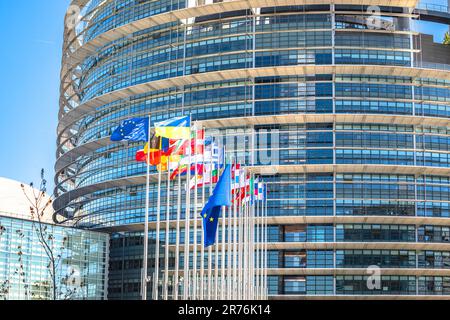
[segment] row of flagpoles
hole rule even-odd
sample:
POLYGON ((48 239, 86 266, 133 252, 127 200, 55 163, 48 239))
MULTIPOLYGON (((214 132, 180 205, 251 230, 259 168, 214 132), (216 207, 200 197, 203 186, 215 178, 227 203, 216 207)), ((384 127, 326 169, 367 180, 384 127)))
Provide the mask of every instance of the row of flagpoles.
POLYGON ((212 137, 206 137, 204 129, 191 124, 191 117, 187 116, 172 119, 151 125, 151 117, 130 119, 122 122, 110 137, 112 141, 146 142, 144 148, 136 153, 136 161, 147 163, 146 198, 144 236, 144 251, 141 294, 143 299, 147 300, 147 284, 152 283, 152 299, 196 300, 201 299, 267 299, 267 186, 245 166, 237 162, 234 157, 227 157, 226 147, 212 137), (155 266, 151 277, 148 276, 148 255, 150 192, 150 166, 156 166, 158 173, 155 236, 155 266), (171 210, 176 202, 175 244, 171 246, 171 210), (162 204, 162 195, 164 186, 167 203, 162 204), (197 243, 199 226, 204 231, 200 233, 201 243, 197 243), (165 205, 165 221, 161 221, 161 213, 165 205), (165 234, 164 246, 161 246, 161 233, 165 234), (174 257, 174 266, 170 266, 170 255, 174 257), (182 216, 184 210, 184 228, 182 216), (184 229, 184 241, 181 234, 184 229))

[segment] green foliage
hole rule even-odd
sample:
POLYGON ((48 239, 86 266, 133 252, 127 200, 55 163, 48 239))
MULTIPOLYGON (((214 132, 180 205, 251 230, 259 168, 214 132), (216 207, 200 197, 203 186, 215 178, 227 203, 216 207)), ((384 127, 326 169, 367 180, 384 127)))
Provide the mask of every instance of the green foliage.
POLYGON ((450 45, 450 32, 447 32, 445 35, 443 44, 444 43, 446 45, 450 45))

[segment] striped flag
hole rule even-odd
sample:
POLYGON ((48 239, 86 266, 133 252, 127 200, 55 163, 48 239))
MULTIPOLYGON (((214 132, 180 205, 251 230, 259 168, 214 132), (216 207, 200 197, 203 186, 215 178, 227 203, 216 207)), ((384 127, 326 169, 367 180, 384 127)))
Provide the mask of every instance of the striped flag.
POLYGON ((179 117, 160 122, 155 124, 156 135, 164 138, 173 139, 190 139, 191 135, 191 119, 189 115, 184 117, 179 117))

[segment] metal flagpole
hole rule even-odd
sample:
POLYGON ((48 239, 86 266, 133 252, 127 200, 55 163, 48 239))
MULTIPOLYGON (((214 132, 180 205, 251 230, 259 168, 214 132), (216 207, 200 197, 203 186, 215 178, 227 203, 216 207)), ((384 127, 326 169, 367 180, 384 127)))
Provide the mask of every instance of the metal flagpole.
POLYGON ((247 266, 248 264, 247 273, 247 278, 248 288, 247 299, 253 299, 252 296, 252 257, 253 253, 252 248, 252 213, 251 192, 251 187, 250 189, 250 202, 248 205, 247 223, 248 241, 248 253, 247 260, 248 258, 247 266))
POLYGON ((189 296, 189 274, 188 274, 190 266, 190 208, 190 197, 191 199, 189 183, 190 182, 191 162, 191 152, 192 154, 191 145, 191 140, 189 140, 188 146, 187 151, 188 149, 188 158, 186 188, 186 202, 185 225, 185 237, 184 260, 184 294, 183 296, 184 300, 188 300, 189 296))
MULTIPOLYGON (((213 279, 212 274, 212 246, 209 246, 208 249, 208 270, 207 279, 208 277, 207 298, 208 300, 212 300, 212 283, 213 279)), ((211 196, 213 192, 213 187, 212 183, 210 183, 209 190, 209 196, 211 196)), ((210 160, 210 166, 212 166, 212 157, 210 160)))
MULTIPOLYGON (((246 268, 245 272, 246 278, 246 299, 250 299, 251 288, 250 281, 250 271, 251 267, 250 263, 251 253, 250 248, 251 250, 250 235, 250 222, 251 204, 249 201, 249 193, 246 185, 247 194, 246 195, 246 241, 247 255, 245 256, 246 260, 246 268)), ((249 182, 248 181, 250 187, 250 180, 249 182)))
MULTIPOLYGON (((178 188, 177 211, 176 232, 175 265, 174 288, 174 300, 178 300, 179 290, 179 257, 180 247, 179 249, 180 243, 180 231, 181 209, 181 174, 178 174, 178 188)), ((180 168, 180 161, 178 164, 178 168, 180 168)))
POLYGON ((260 206, 261 231, 259 248, 260 250, 260 281, 259 279, 260 285, 260 299, 264 301, 264 248, 264 200, 262 200, 260 206))
MULTIPOLYGON (((247 299, 251 299, 251 280, 250 276, 251 270, 251 236, 251 232, 250 228, 251 224, 251 202, 249 189, 245 189, 247 190, 246 200, 247 202, 246 217, 246 227, 247 235, 246 239, 247 243, 247 247, 246 264, 247 262, 246 275, 247 279, 246 280, 247 286, 246 293, 246 297, 247 299)), ((248 181, 250 187, 251 185, 249 180, 249 182, 248 181)))
POLYGON ((150 154, 151 132, 151 115, 149 115, 148 120, 148 137, 147 164, 146 187, 146 197, 144 229, 144 237, 143 268, 142 273, 141 294, 142 300, 147 300, 148 271, 148 252, 149 230, 149 205, 150 183, 150 154))
MULTIPOLYGON (((198 216, 198 186, 197 188, 198 182, 198 167, 197 169, 198 164, 197 155, 197 141, 198 137, 197 126, 195 123, 193 127, 194 133, 194 149, 193 153, 194 155, 194 167, 195 165, 194 171, 195 175, 194 180, 195 185, 194 188, 194 200, 193 233, 193 283, 192 287, 193 291, 193 299, 196 300, 198 296, 197 295, 197 254, 198 250, 197 245, 197 232, 198 224, 197 226, 198 216)), ((189 183, 189 189, 190 187, 190 181, 189 183)))
MULTIPOLYGON (((255 285, 256 277, 256 253, 255 238, 256 234, 255 230, 256 226, 256 203, 255 186, 254 182, 253 182, 253 186, 252 195, 253 199, 252 216, 252 239, 251 237, 252 243, 252 289, 253 299, 257 298, 256 297, 255 285)), ((253 181, 255 181, 255 177, 254 179, 253 181)))
POLYGON ((157 211, 157 221, 156 225, 155 258, 155 272, 153 285, 154 289, 154 300, 159 300, 159 263, 160 247, 159 249, 160 243, 160 224, 161 202, 161 190, 162 170, 162 166, 160 163, 160 169, 158 175, 158 188, 157 211))
POLYGON ((244 284, 243 293, 243 299, 248 299, 249 288, 248 283, 248 274, 249 264, 248 266, 249 258, 249 240, 248 242, 249 237, 248 230, 249 232, 248 223, 248 212, 249 207, 247 201, 248 194, 247 193, 247 169, 245 176, 244 207, 244 218, 243 216, 244 224, 244 234, 243 238, 244 242, 243 259, 243 286, 244 284))
MULTIPOLYGON (((215 260, 214 267, 214 300, 218 300, 218 292, 219 272, 219 237, 220 233, 218 229, 218 231, 216 234, 216 241, 214 246, 215 250, 214 255, 215 260)), ((220 228, 220 222, 218 225, 218 228, 220 228)), ((212 161, 211 159, 211 163, 212 165, 212 161)))
MULTIPOLYGON (((258 194, 255 194, 255 200, 254 205, 255 213, 254 217, 255 229, 254 228, 255 236, 254 245, 255 253, 254 251, 255 258, 254 262, 255 282, 255 286, 254 299, 259 300, 259 254, 259 246, 258 248, 259 242, 259 191, 258 194)), ((254 191, 259 189, 259 182, 258 180, 258 185, 254 185, 254 191)))
MULTIPOLYGON (((263 292, 264 294, 263 285, 263 262, 264 264, 263 257, 263 246, 262 248, 264 241, 264 230, 263 215, 264 201, 264 197, 263 195, 260 201, 260 239, 259 243, 260 269, 260 275, 259 286, 260 286, 259 290, 260 300, 264 300, 264 297, 263 292)), ((264 191, 264 184, 262 184, 263 188, 263 193, 264 191)))
POLYGON ((233 295, 231 299, 233 300, 238 298, 237 292, 238 290, 238 281, 237 283, 238 270, 237 253, 238 255, 237 246, 238 242, 237 215, 237 197, 236 197, 239 186, 236 184, 237 176, 240 175, 240 171, 237 170, 237 162, 234 158, 235 168, 234 172, 235 180, 233 184, 234 188, 234 192, 233 199, 234 200, 233 207, 233 295))
MULTIPOLYGON (((228 229, 227 250, 227 272, 228 270, 227 279, 227 299, 231 301, 232 283, 232 207, 228 207, 228 229)), ((230 178, 231 182, 232 181, 231 185, 231 189, 234 183, 231 178, 233 177, 232 173, 232 169, 230 172, 231 177, 230 178)), ((234 167, 234 157, 231 163, 233 169, 234 167)), ((230 190, 230 194, 232 194, 232 190, 230 190)))
MULTIPOLYGON (((222 210, 222 235, 221 266, 221 277, 220 300, 224 300, 225 287, 226 283, 225 284, 226 271, 225 267, 226 255, 225 245, 226 241, 226 211, 227 207, 223 207, 222 210)), ((224 160, 225 166, 227 165, 226 150, 225 152, 224 160)), ((217 257, 216 260, 217 262, 217 257)))
POLYGON ((243 183, 242 181, 244 168, 241 168, 240 172, 239 183, 239 188, 238 213, 238 233, 239 231, 238 240, 238 299, 243 299, 242 295, 243 285, 243 273, 242 275, 243 267, 243 257, 242 252, 243 254, 243 228, 242 205, 242 189, 243 183))
POLYGON ((242 242, 242 247, 243 245, 242 254, 242 299, 246 299, 245 291, 246 287, 246 274, 245 270, 246 266, 246 208, 245 204, 246 190, 245 183, 246 185, 246 175, 245 173, 244 182, 244 188, 242 204, 242 242))
MULTIPOLYGON (((201 252, 200 257, 201 255, 200 268, 200 300, 204 300, 204 292, 205 288, 204 283, 205 280, 204 271, 205 248, 204 244, 205 242, 204 227, 204 219, 201 219, 202 226, 201 241, 201 252)), ((202 190, 202 208, 206 207, 205 206, 205 182, 203 179, 202 190)), ((203 154, 203 163, 205 163, 205 157, 203 154)))
POLYGON ((243 294, 244 299, 249 299, 249 274, 248 276, 249 268, 249 258, 250 254, 249 249, 249 205, 248 200, 247 181, 248 171, 246 168, 245 181, 245 189, 244 196, 245 194, 244 203, 245 204, 244 211, 244 265, 243 263, 244 268, 243 272, 244 276, 243 275, 244 289, 243 294))
POLYGON ((268 252, 267 251, 268 247, 267 243, 268 243, 268 215, 267 217, 268 209, 268 200, 267 185, 266 183, 265 194, 265 199, 264 220, 264 234, 265 232, 264 241, 264 292, 265 300, 269 299, 268 298, 268 293, 267 280, 268 272, 267 268, 268 266, 268 260, 267 262, 268 256, 267 257, 268 252))
POLYGON ((225 291, 226 285, 225 281, 226 271, 225 262, 227 258, 226 255, 225 245, 226 241, 226 235, 227 211, 227 207, 223 207, 222 218, 222 256, 221 254, 222 260, 221 259, 222 265, 222 267, 220 283, 220 300, 224 300, 225 298, 225 291))
POLYGON ((167 201, 166 215, 165 246, 165 263, 164 268, 165 266, 164 275, 164 300, 168 300, 169 292, 169 286, 168 288, 169 282, 169 245, 170 223, 170 202, 171 194, 170 171, 170 157, 168 157, 167 184, 167 189, 166 193, 167 201))
POLYGON ((250 271, 251 271, 250 275, 250 279, 252 287, 251 296, 250 298, 253 300, 255 299, 255 282, 256 278, 255 265, 255 253, 256 255, 255 248, 255 200, 256 202, 255 195, 255 176, 252 172, 252 179, 253 183, 252 186, 252 190, 250 190, 251 196, 252 206, 250 224, 251 229, 250 236, 251 251, 250 262, 250 271))
MULTIPOLYGON (((218 283, 219 285, 219 236, 220 234, 219 229, 216 235, 215 251, 214 256, 215 260, 214 267, 214 300, 218 300, 218 296, 219 292, 218 293, 219 288, 218 283)), ((220 228, 220 222, 218 225, 218 228, 220 228)))
POLYGON ((212 300, 212 248, 210 245, 208 248, 208 272, 207 276, 208 280, 208 285, 207 298, 208 300, 212 300))
MULTIPOLYGON (((261 202, 261 235, 260 254, 261 264, 260 262, 261 267, 260 278, 261 276, 260 282, 260 286, 261 286, 260 290, 261 294, 261 300, 265 300, 264 293, 264 252, 265 234, 264 229, 265 231, 264 224, 264 204, 265 194, 261 202)), ((263 185, 263 193, 265 189, 265 182, 263 185)))
POLYGON ((253 199, 253 189, 254 187, 252 183, 253 179, 253 175, 254 174, 250 173, 250 179, 249 198, 250 202, 248 212, 249 210, 248 228, 249 238, 249 251, 248 260, 249 258, 248 267, 249 265, 248 272, 248 278, 249 288, 248 299, 252 300, 254 299, 253 294, 253 286, 254 282, 253 273, 253 258, 254 254, 253 245, 253 212, 254 208, 253 199))
POLYGON ((261 285, 261 252, 260 248, 261 242, 261 222, 260 217, 261 219, 260 210, 261 206, 260 205, 260 200, 259 187, 261 182, 259 180, 258 183, 258 195, 256 201, 256 291, 257 299, 260 300, 261 298, 261 289, 260 291, 261 285))
MULTIPOLYGON (((219 268, 219 252, 218 248, 219 244, 219 232, 217 232, 216 237, 216 244, 214 245, 215 249, 214 256, 215 260, 214 267, 214 295, 213 300, 218 300, 217 295, 218 297, 218 288, 219 268)), ((220 227, 220 223, 218 227, 219 229, 220 227)))
POLYGON ((249 259, 249 273, 250 295, 250 299, 253 300, 254 298, 254 261, 253 263, 254 257, 254 249, 253 245, 254 231, 253 226, 254 228, 253 222, 254 224, 254 211, 253 194, 253 190, 250 190, 251 204, 249 208, 249 244, 250 250, 249 259))

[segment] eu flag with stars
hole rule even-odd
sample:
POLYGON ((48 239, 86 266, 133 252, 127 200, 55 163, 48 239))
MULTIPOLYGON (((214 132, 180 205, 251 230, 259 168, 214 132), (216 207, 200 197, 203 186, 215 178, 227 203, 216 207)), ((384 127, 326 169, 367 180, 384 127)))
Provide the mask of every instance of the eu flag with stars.
POLYGON ((115 142, 126 141, 137 142, 148 141, 149 139, 148 135, 149 129, 149 118, 135 118, 123 121, 119 127, 115 130, 111 137, 111 141, 115 142))
POLYGON ((231 206, 231 165, 227 165, 223 173, 214 190, 212 195, 203 210, 201 214, 203 219, 205 248, 215 244, 218 224, 218 222, 221 212, 222 206, 231 206))

